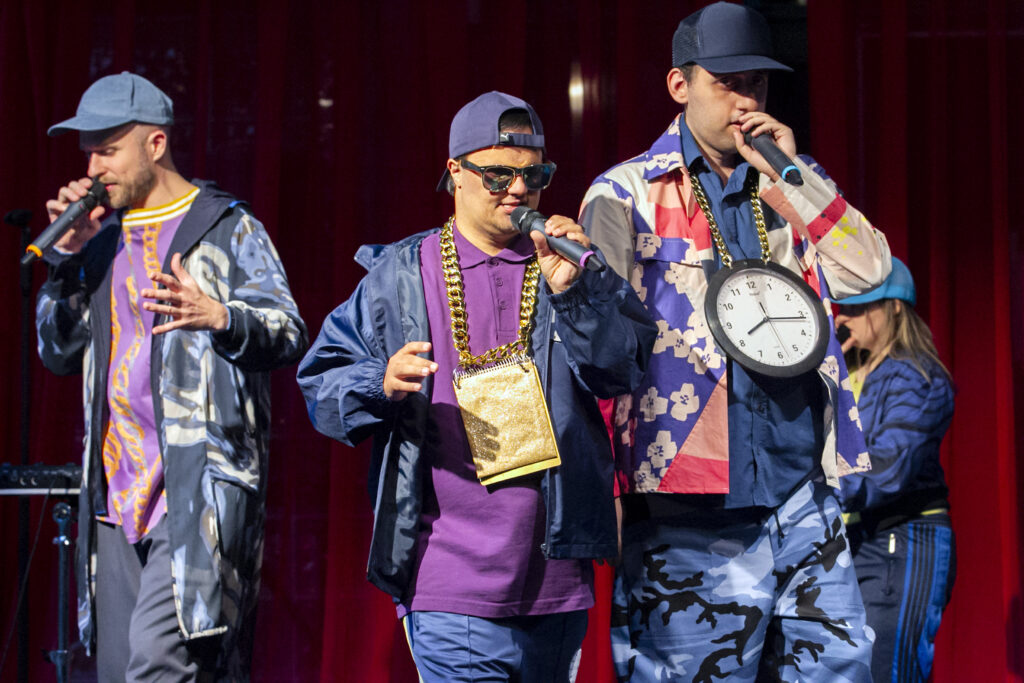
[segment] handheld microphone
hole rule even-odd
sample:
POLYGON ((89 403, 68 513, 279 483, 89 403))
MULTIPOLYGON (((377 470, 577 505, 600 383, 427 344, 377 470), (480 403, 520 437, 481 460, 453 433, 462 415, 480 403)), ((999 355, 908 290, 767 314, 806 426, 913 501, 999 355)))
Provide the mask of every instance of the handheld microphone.
POLYGON ((519 206, 511 211, 511 221, 518 231, 524 235, 528 235, 532 231, 537 231, 544 235, 550 248, 562 256, 583 268, 596 272, 601 272, 606 268, 598 258, 591 258, 595 255, 594 251, 568 238, 547 235, 544 231, 544 227, 547 217, 537 211, 524 206, 519 206))
POLYGON ((73 203, 45 229, 40 234, 26 249, 26 253, 21 259, 21 265, 26 266, 41 258, 44 251, 48 249, 62 237, 82 215, 86 215, 98 205, 107 199, 106 187, 95 178, 93 182, 85 197, 73 203))
POLYGON ((4 222, 14 227, 23 228, 27 227, 31 221, 32 217, 32 211, 25 209, 15 209, 7 212, 4 216, 4 222))
POLYGON ((789 156, 780 149, 770 134, 763 134, 753 138, 747 131, 744 135, 745 142, 755 148, 778 174, 791 185, 803 185, 801 172, 793 163, 789 156))

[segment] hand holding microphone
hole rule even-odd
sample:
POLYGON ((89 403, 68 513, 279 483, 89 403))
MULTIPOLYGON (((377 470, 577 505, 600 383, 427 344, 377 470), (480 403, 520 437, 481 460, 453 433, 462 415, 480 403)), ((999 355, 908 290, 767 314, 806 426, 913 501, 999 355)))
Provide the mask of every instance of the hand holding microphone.
POLYGON ((803 185, 802 174, 788 153, 782 150, 775 140, 776 133, 789 137, 790 146, 792 146, 792 131, 760 111, 742 118, 744 124, 753 118, 756 124, 742 134, 744 142, 758 152, 772 169, 784 180, 793 185, 803 185), (775 126, 777 130, 767 126, 775 126), (759 131, 756 135, 753 131, 759 131))
POLYGON ((524 206, 519 206, 510 213, 513 226, 522 234, 527 235, 532 231, 537 231, 544 235, 551 249, 580 267, 596 272, 602 272, 606 266, 597 259, 593 258, 595 253, 592 249, 565 237, 559 237, 548 235, 545 231, 545 224, 548 218, 539 212, 524 206))
POLYGON ((47 202, 47 209, 53 219, 49 226, 26 248, 26 252, 20 261, 23 266, 28 265, 42 257, 43 253, 55 244, 74 227, 75 223, 84 216, 91 220, 91 213, 107 199, 107 193, 103 184, 92 178, 91 186, 87 187, 79 181, 74 181, 60 191, 59 198, 47 202))
MULTIPOLYGON (((543 247, 544 243, 531 236, 530 232, 536 232, 544 236, 548 249, 556 253, 540 257, 541 270, 551 290, 556 294, 566 290, 579 277, 581 268, 597 272, 604 270, 604 264, 594 257, 594 252, 590 247, 563 236, 548 235, 544 227, 549 218, 525 206, 519 206, 511 212, 511 219, 514 227, 523 234, 530 236, 539 250, 543 247)), ((552 228, 559 232, 558 226, 567 226, 567 233, 574 229, 581 230, 571 219, 563 217, 554 217, 552 228)))

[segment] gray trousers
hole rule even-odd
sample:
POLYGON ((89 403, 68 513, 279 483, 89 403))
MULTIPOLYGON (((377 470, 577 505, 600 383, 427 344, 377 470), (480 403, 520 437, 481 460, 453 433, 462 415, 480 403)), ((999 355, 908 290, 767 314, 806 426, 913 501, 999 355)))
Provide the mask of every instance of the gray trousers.
POLYGON ((135 544, 129 544, 121 527, 99 522, 97 526, 96 621, 96 650, 98 679, 101 683, 157 681, 204 681, 213 679, 213 656, 216 652, 216 638, 201 638, 191 644, 183 638, 179 630, 173 595, 171 576, 171 559, 165 522, 163 518, 153 530, 135 544))

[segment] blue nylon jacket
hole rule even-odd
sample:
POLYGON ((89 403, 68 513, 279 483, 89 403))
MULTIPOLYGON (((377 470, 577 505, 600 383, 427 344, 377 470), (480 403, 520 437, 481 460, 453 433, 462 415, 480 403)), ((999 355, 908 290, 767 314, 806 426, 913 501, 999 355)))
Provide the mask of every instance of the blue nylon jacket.
POLYGON ((927 381, 912 361, 887 357, 868 375, 858 401, 858 409, 873 467, 871 471, 849 475, 841 480, 840 502, 846 512, 877 509, 922 497, 926 500, 946 498, 948 491, 939 458, 941 442, 951 422, 954 406, 954 390, 947 375, 934 363, 926 361, 925 367, 929 375, 927 381))
MULTIPOLYGON (((322 433, 350 446, 374 437, 368 487, 375 513, 367 572, 370 582, 401 601, 413 576, 423 487, 428 475, 420 454, 428 426, 432 378, 426 380, 421 391, 395 403, 384 395, 383 382, 388 359, 409 341, 432 341, 420 272, 420 242, 435 229, 389 245, 361 246, 355 259, 369 271, 348 301, 336 308, 325 320, 321 332, 299 366, 297 377, 313 424, 322 433)), ((542 551, 549 558, 599 558, 617 555, 617 539, 609 439, 594 396, 605 398, 634 390, 644 375, 657 329, 629 285, 609 268, 600 275, 586 270, 568 290, 553 296, 541 282, 530 349, 539 371, 562 460, 561 466, 547 470, 541 483, 548 525, 542 551)))

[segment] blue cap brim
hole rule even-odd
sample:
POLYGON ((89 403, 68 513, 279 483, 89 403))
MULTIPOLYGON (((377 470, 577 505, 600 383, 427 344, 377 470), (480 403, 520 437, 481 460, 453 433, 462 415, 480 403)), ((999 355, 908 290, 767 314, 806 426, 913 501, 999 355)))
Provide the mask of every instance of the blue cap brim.
POLYGON ((71 131, 90 132, 114 129, 132 122, 121 117, 107 117, 95 115, 76 116, 61 122, 50 127, 47 132, 48 136, 56 136, 71 131))
POLYGON ((772 70, 792 72, 793 69, 773 59, 760 55, 733 55, 720 57, 705 57, 694 60, 694 62, 710 72, 722 74, 756 70, 772 70))

